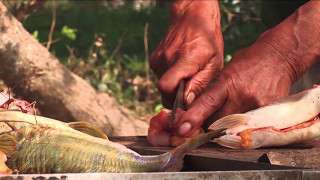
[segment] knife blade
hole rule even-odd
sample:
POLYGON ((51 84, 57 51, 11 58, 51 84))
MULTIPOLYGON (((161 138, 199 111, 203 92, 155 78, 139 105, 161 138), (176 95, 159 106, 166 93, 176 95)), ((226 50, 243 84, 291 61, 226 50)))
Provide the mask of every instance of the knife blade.
POLYGON ((178 108, 183 109, 181 110, 185 110, 184 103, 184 93, 185 85, 185 81, 183 78, 179 83, 178 89, 176 95, 173 107, 171 113, 170 117, 169 126, 171 128, 175 121, 175 115, 178 108))

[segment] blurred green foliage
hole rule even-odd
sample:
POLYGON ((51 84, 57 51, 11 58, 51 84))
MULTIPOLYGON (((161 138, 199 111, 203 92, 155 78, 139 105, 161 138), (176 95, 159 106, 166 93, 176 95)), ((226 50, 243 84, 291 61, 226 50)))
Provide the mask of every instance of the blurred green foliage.
MULTIPOLYGON (((148 36, 149 56, 165 34, 169 21, 169 6, 151 6, 137 10, 134 9, 131 1, 125 1, 124 5, 116 8, 109 6, 105 6, 99 1, 56 1, 55 7, 56 9, 56 20, 50 50, 58 59, 72 71, 82 77, 100 91, 108 93, 117 98, 118 102, 126 106, 139 115, 159 112, 163 107, 161 104, 160 96, 156 88, 156 77, 150 72, 150 81, 146 77, 146 68, 144 38, 144 28, 146 23, 149 23, 148 36)), ((252 44, 265 29, 260 20, 260 0, 250 1, 222 0, 220 3, 222 29, 225 43, 225 63, 229 62, 232 56, 239 50, 252 44)), ((43 8, 37 12, 29 15, 23 22, 26 29, 41 43, 46 44, 48 40, 48 36, 52 22, 52 4, 49 0, 43 8)))

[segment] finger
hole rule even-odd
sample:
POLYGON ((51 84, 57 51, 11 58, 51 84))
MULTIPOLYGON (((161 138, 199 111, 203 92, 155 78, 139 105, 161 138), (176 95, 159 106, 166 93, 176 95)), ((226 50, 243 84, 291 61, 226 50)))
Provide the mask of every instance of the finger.
POLYGON ((167 108, 171 108, 173 104, 173 102, 175 98, 176 93, 179 82, 183 79, 192 77, 195 74, 199 71, 199 66, 194 63, 192 63, 186 64, 184 60, 180 60, 175 64, 165 73, 163 75, 159 80, 157 85, 162 97, 162 101, 164 106, 167 108))
MULTIPOLYGON (((171 67, 167 72, 165 72, 158 82, 158 88, 166 102, 167 102, 169 106, 164 106, 170 109, 172 105, 175 98, 177 87, 181 79, 188 79, 194 76, 199 72, 203 70, 208 65, 206 71, 209 71, 211 65, 212 69, 217 68, 212 65, 208 64, 213 57, 213 52, 211 48, 205 49, 200 49, 195 45, 200 45, 204 42, 198 43, 188 43, 181 47, 180 52, 180 58, 171 67)), ((204 44, 203 47, 207 47, 204 44)))
POLYGON ((223 63, 219 63, 219 59, 215 57, 209 61, 214 63, 207 64, 204 69, 199 72, 192 77, 186 84, 185 93, 185 105, 190 106, 197 97, 206 89, 209 84, 217 75, 220 72, 223 67, 223 63))
POLYGON ((178 52, 177 50, 181 43, 180 39, 182 38, 182 34, 170 33, 168 33, 165 37, 159 44, 155 50, 153 52, 149 60, 149 66, 157 76, 159 80, 160 76, 161 77, 178 58, 178 52))
POLYGON ((216 112, 225 102, 228 96, 228 92, 226 86, 222 83, 215 83, 210 89, 199 97, 192 105, 182 116, 179 121, 180 126, 178 130, 178 134, 182 136, 186 136, 191 133, 195 130, 201 127, 202 123, 212 114, 216 112))
POLYGON ((192 41, 184 44, 179 48, 179 53, 175 53, 174 57, 178 60, 173 64, 169 64, 170 68, 162 75, 158 82, 158 88, 166 102, 169 104, 170 108, 174 101, 177 87, 181 79, 190 78, 200 71, 203 70, 213 56, 215 51, 211 48, 213 47, 208 47, 208 42, 203 40, 199 38, 197 38, 192 41), (198 48, 201 47, 201 49, 198 48))
POLYGON ((165 56, 162 49, 158 47, 157 49, 153 51, 149 60, 149 66, 155 74, 157 76, 158 80, 168 68, 169 66, 167 61, 168 61, 165 57, 165 56))

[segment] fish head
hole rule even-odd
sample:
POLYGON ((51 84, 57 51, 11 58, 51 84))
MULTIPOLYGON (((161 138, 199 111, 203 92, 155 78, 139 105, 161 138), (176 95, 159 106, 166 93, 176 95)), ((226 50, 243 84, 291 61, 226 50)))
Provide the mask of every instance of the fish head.
POLYGON ((0 134, 7 132, 9 132, 13 130, 10 126, 11 125, 9 125, 5 122, 0 122, 0 134))
POLYGON ((0 111, 1 115, 0 116, 0 134, 7 132, 11 132, 16 131, 27 128, 32 128, 36 126, 38 124, 37 119, 35 115, 32 115, 26 114, 20 111, 16 111, 7 110, 3 111, 0 111))

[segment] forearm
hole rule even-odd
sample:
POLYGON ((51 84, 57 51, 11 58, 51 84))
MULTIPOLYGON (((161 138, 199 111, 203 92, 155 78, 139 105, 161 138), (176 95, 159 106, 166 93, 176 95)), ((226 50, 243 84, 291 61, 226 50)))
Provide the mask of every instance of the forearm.
POLYGON ((171 7, 170 11, 171 17, 171 22, 176 19, 183 16, 187 13, 189 17, 200 17, 213 20, 218 19, 219 19, 220 22, 220 12, 219 7, 218 0, 209 0, 211 1, 203 0, 205 1, 199 0, 201 1, 195 0, 172 0, 171 3, 171 7))
POLYGON ((291 79, 292 83, 294 82, 319 59, 320 55, 320 1, 311 1, 306 4, 302 6, 297 10, 290 16, 278 25, 261 35, 255 44, 260 47, 262 51, 265 51, 269 53, 267 56, 272 56, 278 61, 279 65, 283 66, 288 73, 291 79))

